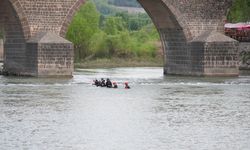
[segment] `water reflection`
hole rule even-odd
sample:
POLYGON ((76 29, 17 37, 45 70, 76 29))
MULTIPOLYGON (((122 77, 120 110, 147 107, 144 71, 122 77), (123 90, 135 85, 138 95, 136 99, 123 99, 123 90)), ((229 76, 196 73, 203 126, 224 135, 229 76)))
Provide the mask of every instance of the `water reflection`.
POLYGON ((143 150, 190 149, 240 149, 242 150, 250 148, 250 77, 230 78, 203 78, 162 76, 162 68, 119 68, 117 69, 81 69, 76 72, 73 79, 52 79, 28 78, 0 77, 0 141, 1 149, 65 149, 108 150, 114 149, 119 150, 143 150), (94 78, 110 78, 118 83, 119 89, 98 88, 91 85, 94 78), (132 89, 127 91, 123 88, 125 80, 129 82, 132 89))

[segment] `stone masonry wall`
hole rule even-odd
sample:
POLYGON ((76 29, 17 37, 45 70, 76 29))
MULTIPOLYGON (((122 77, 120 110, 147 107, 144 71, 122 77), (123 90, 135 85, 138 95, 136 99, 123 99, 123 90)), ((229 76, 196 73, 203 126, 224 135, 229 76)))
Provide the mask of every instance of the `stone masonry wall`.
POLYGON ((193 38, 200 35, 201 34, 206 31, 211 30, 217 30, 221 32, 225 31, 224 30, 223 26, 223 22, 226 18, 226 14, 228 9, 232 4, 232 0, 219 0, 221 1, 215 0, 163 0, 164 2, 171 10, 175 15, 178 21, 179 21, 183 28, 185 28, 185 26, 188 26, 190 32, 193 38))
POLYGON ((167 74, 189 74, 190 66, 187 48, 187 41, 185 33, 185 29, 182 28, 175 16, 168 7, 166 7, 162 0, 153 0, 155 1, 147 0, 138 0, 146 10, 151 17, 159 32, 161 38, 164 51, 164 73, 167 74))
MULTIPOLYGON (((200 69, 200 64, 194 64, 195 62, 199 62, 202 60, 196 60, 200 54, 193 50, 188 46, 193 39, 207 31, 214 31, 223 32, 223 21, 225 18, 227 10, 231 5, 233 0, 154 0, 138 0, 146 10, 151 17, 159 32, 162 40, 165 54, 165 73, 174 74, 181 74, 192 75, 195 69, 198 73, 200 69), (195 53, 195 57, 191 56, 195 53)), ((24 38, 20 35, 27 37, 31 37, 38 33, 51 31, 58 35, 64 36, 67 30, 67 28, 74 14, 80 6, 86 0, 4 0, 12 3, 17 13, 18 14, 12 16, 20 17, 19 24, 16 18, 16 26, 19 31, 11 34, 18 34, 22 40, 24 38), (24 33, 20 34, 23 28, 24 33)), ((24 53, 25 45, 20 44, 24 41, 18 41, 18 47, 23 50, 18 51, 14 50, 15 54, 8 51, 8 55, 11 59, 20 61, 20 64, 26 64, 21 62, 23 56, 28 55, 24 53)), ((13 51, 14 43, 10 44, 5 46, 13 51)), ((8 70, 15 65, 10 63, 8 70)), ((15 64, 19 68, 25 68, 17 65, 15 64)), ((12 31, 15 29, 11 25, 12 31)), ((9 40, 9 43, 13 42, 13 40, 9 40)), ((54 67, 59 67, 59 65, 55 65, 54 67)), ((48 55, 46 58, 50 59, 48 55)))
MULTIPOLYGON (((224 0, 220 1, 216 0, 173 0, 138 0, 148 13, 150 15, 160 34, 165 55, 164 66, 164 72, 167 74, 196 75, 204 75, 204 67, 203 63, 205 58, 204 55, 205 55, 204 50, 205 51, 204 43, 198 43, 192 44, 192 40, 199 36, 208 31, 212 31, 223 32, 223 20, 225 19, 227 10, 232 4, 232 0, 224 0)), ((223 42, 221 47, 223 47, 223 42)))
MULTIPOLYGON (((153 19, 160 18, 159 16, 151 15, 154 11, 159 11, 155 8, 162 10, 162 8, 168 9, 172 12, 173 16, 168 14, 166 15, 163 13, 157 15, 164 16, 168 16, 164 20, 159 19, 155 22, 164 22, 170 17, 173 21, 173 18, 178 21, 184 31, 185 35, 189 40, 205 31, 210 30, 218 30, 223 31, 223 21, 225 18, 228 9, 231 5, 233 0, 170 0, 138 0, 142 4, 146 10, 153 8, 151 12, 148 11, 153 19), (151 5, 143 5, 150 2, 151 1, 151 5)), ((27 37, 28 31, 31 36, 38 32, 52 31, 62 36, 66 33, 68 25, 77 9, 86 1, 84 0, 7 0, 12 3, 14 7, 17 12, 24 30, 25 37, 27 37)))
POLYGON ((31 36, 32 36, 39 32, 49 31, 53 31, 59 35, 62 28, 64 28, 63 25, 68 23, 66 22, 71 20, 74 13, 80 6, 84 1, 85 0, 19 0, 20 5, 27 19, 29 25, 30 31, 31 36))
POLYGON ((210 42, 212 43, 208 43, 205 45, 204 62, 204 69, 205 75, 227 76, 237 76, 239 75, 238 60, 238 43, 236 42, 210 42))
POLYGON ((73 71, 74 67, 72 66, 74 66, 73 59, 74 61, 73 52, 73 44, 67 43, 50 43, 48 44, 44 43, 40 43, 38 46, 38 76, 56 76, 54 75, 63 76, 72 76, 73 71))
POLYGON ((22 26, 18 17, 9 0, 1 0, 0 3, 0 25, 2 25, 3 26, 5 43, 4 46, 5 59, 4 62, 4 70, 8 70, 9 73, 17 74, 21 74, 21 73, 26 71, 25 62, 26 64, 26 55, 25 57, 26 47, 24 35, 22 31, 22 26))
POLYGON ((204 75, 204 57, 205 55, 204 48, 205 50, 204 46, 204 42, 192 42, 188 43, 190 54, 191 67, 190 71, 191 71, 193 75, 197 75, 200 76, 204 75))
POLYGON ((182 31, 178 32, 176 30, 172 29, 166 29, 164 30, 160 30, 160 34, 162 38, 165 49, 165 56, 164 73, 167 74, 187 74, 191 75, 190 72, 190 61, 188 53, 187 47, 184 36, 182 31))
POLYGON ((239 48, 240 64, 240 69, 243 70, 250 70, 250 43, 243 42, 239 44, 239 48))
MULTIPOLYGON (((37 51, 38 47, 38 43, 27 43, 26 46, 27 44, 26 51, 27 52, 26 55, 27 59, 26 64, 26 75, 33 76, 37 76, 38 74, 38 49, 37 51)), ((25 75, 24 73, 23 75, 25 75)))

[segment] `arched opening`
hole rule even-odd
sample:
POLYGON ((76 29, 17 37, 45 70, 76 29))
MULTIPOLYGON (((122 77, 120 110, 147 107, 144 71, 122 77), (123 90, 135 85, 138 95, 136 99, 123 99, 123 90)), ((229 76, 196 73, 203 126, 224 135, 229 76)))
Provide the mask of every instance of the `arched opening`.
POLYGON ((23 31, 23 27, 20 21, 20 19, 12 4, 9 0, 3 0, 1 1, 0 2, 0 30, 1 34, 0 39, 1 37, 0 44, 0 51, 2 48, 2 52, 3 56, 2 57, 4 65, 4 69, 9 71, 9 73, 18 74, 25 72, 26 64, 26 48, 24 32, 23 31), (1 46, 1 43, 3 43, 3 46, 1 46))
MULTIPOLYGON (((216 57, 213 55, 220 55, 215 52, 211 55, 207 52, 205 52, 205 43, 208 42, 207 39, 213 36, 217 36, 217 32, 223 32, 222 27, 222 21, 224 17, 224 13, 230 3, 226 1, 219 2, 215 1, 211 2, 206 2, 200 1, 191 5, 198 6, 189 8, 191 2, 185 1, 179 1, 171 2, 173 1, 153 0, 155 1, 147 0, 137 0, 142 6, 146 11, 151 18, 160 35, 161 40, 163 49, 164 63, 164 74, 185 75, 200 75, 209 74, 215 70, 211 71, 209 70, 215 66, 206 64, 211 60, 211 64, 215 62, 212 58, 216 57), (207 65, 209 68, 207 72, 206 69, 207 65), (213 5, 216 3, 217 4, 214 8, 213 5), (209 55, 209 57, 205 57, 205 55, 209 55), (209 9, 205 7, 208 5, 209 9), (206 58, 209 60, 204 60, 206 58)), ((215 63, 218 63, 219 69, 222 74, 224 70, 223 67, 227 68, 228 67, 225 63, 221 67, 221 60, 217 59, 215 63)), ((223 44, 220 44, 219 40, 215 40, 220 47, 224 50, 223 44)), ((125 37, 123 41, 127 41, 130 39, 125 37)), ((120 22, 118 20, 114 21, 112 22, 120 22)), ((63 28, 68 28, 68 25, 63 28)), ((99 35, 96 39, 100 38, 99 35)), ((228 40, 227 38, 222 40, 228 40)), ((112 50, 116 52, 116 49, 112 50)), ((75 32, 78 34, 80 32, 75 32)), ((78 25, 78 27, 82 25, 78 25)))
MULTIPOLYGON (((138 0, 138 1, 146 11, 147 13, 151 18, 154 23, 154 24, 157 29, 160 36, 162 42, 164 61, 164 66, 166 66, 164 69, 166 74, 167 73, 171 73, 171 68, 178 68, 178 73, 181 74, 187 71, 189 67, 189 61, 187 47, 187 40, 190 39, 190 34, 187 28, 183 28, 185 27, 185 25, 184 21, 180 22, 180 19, 175 16, 177 15, 172 13, 174 12, 161 0, 152 1, 148 0, 138 0)), ((68 29, 68 27, 65 23, 65 25, 62 29, 68 29)), ((176 11, 175 13, 179 13, 175 9, 174 11, 176 11)), ((72 21, 67 21, 67 23, 68 23, 72 21)), ((116 20, 117 22, 120 20, 116 20)), ((174 7, 171 8, 174 9, 174 7)))
POLYGON ((172 68, 175 68, 175 73, 178 74, 185 74, 189 68, 190 63, 189 62, 188 52, 187 47, 187 42, 188 38, 192 38, 187 36, 190 35, 190 34, 188 29, 183 27, 184 26, 184 22, 176 19, 178 19, 173 12, 178 13, 177 9, 173 7, 169 6, 161 0, 153 0, 155 1, 147 0, 138 0, 138 1, 143 7, 147 12, 152 19, 160 35, 163 47, 164 53, 164 73, 167 74, 172 74, 173 72, 172 68), (175 10, 170 10, 170 8, 168 7, 170 7, 175 10))

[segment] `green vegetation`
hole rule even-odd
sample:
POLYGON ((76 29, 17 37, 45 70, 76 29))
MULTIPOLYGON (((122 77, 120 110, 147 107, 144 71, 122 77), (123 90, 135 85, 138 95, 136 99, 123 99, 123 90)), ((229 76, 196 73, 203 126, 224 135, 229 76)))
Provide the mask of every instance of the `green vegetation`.
POLYGON ((248 52, 244 51, 240 53, 240 58, 243 64, 246 64, 249 59, 250 61, 250 52, 248 52))
POLYGON ((157 41, 159 41, 159 36, 157 31, 151 21, 149 17, 145 14, 130 14, 116 10, 116 9, 111 7, 109 8, 107 3, 101 2, 96 5, 92 1, 88 0, 80 9, 76 14, 69 28, 66 36, 69 40, 73 42, 75 46, 75 61, 78 62, 86 62, 86 61, 102 59, 121 58, 129 60, 133 59, 136 60, 148 60, 157 59, 159 46, 157 45, 157 41), (97 10, 98 6, 104 13, 100 14, 97 10), (106 7, 99 7, 104 6, 106 7))
POLYGON ((4 33, 3 34, 3 30, 4 29, 0 28, 0 39, 3 39, 4 33))
POLYGON ((123 67, 146 67, 158 67, 163 66, 163 64, 162 59, 155 59, 153 58, 149 59, 145 59, 135 58, 129 59, 111 58, 102 58, 100 59, 90 60, 78 63, 75 63, 75 67, 78 68, 106 68, 123 67))
POLYGON ((99 32, 99 19, 100 15, 95 8, 95 6, 90 2, 89 2, 77 12, 70 26, 66 35, 67 38, 74 43, 75 47, 75 51, 76 61, 78 61, 92 54, 92 52, 90 50, 91 45, 91 40, 94 34, 97 34, 95 33, 99 32))
POLYGON ((233 3, 233 5, 228 15, 228 21, 231 22, 243 22, 250 21, 250 0, 235 0, 233 3))

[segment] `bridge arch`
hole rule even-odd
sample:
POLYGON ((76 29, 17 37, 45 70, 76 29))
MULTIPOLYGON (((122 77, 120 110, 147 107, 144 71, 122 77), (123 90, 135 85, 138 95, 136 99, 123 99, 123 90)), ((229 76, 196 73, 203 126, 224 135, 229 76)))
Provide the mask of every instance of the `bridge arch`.
MULTIPOLYGON (((187 22, 180 11, 173 5, 169 1, 159 0, 137 0, 142 6, 146 11, 151 18, 155 25, 160 35, 162 43, 163 49, 165 66, 168 66, 175 67, 175 65, 180 65, 177 63, 181 63, 181 68, 178 70, 187 70, 188 59, 187 46, 187 41, 192 39, 192 35, 186 23, 187 22), (179 62, 173 61, 177 57, 185 61, 179 62), (174 62, 174 64, 171 66, 171 62, 174 62), (182 55, 180 56, 180 52, 182 55)), ((75 13, 79 10, 80 6, 84 4, 86 0, 77 0, 73 6, 69 10, 62 24, 60 31, 60 36, 65 37, 68 27, 72 20, 75 13)), ((166 73, 167 72, 167 68, 165 68, 166 73)), ((181 74, 183 72, 178 72, 181 74)))
MULTIPOLYGON (((206 39, 207 37, 212 35, 207 34, 207 32, 212 32, 215 36, 215 32, 223 33, 223 19, 225 19, 228 9, 232 3, 233 0, 224 0, 220 1, 212 0, 211 1, 203 0, 198 1, 196 0, 136 0, 139 2, 149 15, 154 23, 160 35, 162 43, 164 56, 164 73, 168 74, 195 75, 200 75, 204 73, 204 67, 205 61, 203 57, 204 53, 204 48, 200 47, 198 48, 197 44, 193 44, 201 41, 206 44, 206 39), (206 38, 203 37, 207 36, 206 38)), ((79 8, 86 0, 76 0, 73 6, 69 10, 67 15, 64 20, 59 33, 61 36, 65 37, 68 27, 75 13, 79 8)), ((223 50, 223 43, 221 47, 223 50)), ((224 61, 223 59, 218 61, 224 61)), ((227 67, 225 64, 225 68, 227 67)))
POLYGON ((77 0, 74 5, 70 8, 66 16, 65 15, 65 19, 63 21, 60 31, 60 36, 65 37, 67 30, 73 18, 75 13, 80 9, 81 5, 83 5, 84 4, 86 0, 77 0))
POLYGON ((22 10, 22 8, 19 2, 20 1, 10 0, 1 0, 0 3, 0 27, 1 25, 4 31, 4 47, 3 51, 4 55, 3 62, 4 60, 4 69, 9 71, 7 72, 15 74, 20 74, 26 71, 26 61, 27 57, 25 52, 26 50, 26 39, 28 39, 30 35, 29 30, 29 28, 27 20, 22 10))
POLYGON ((153 0, 137 0, 142 6, 146 11, 151 18, 157 29, 160 35, 161 40, 163 48, 164 60, 164 73, 166 74, 171 72, 171 68, 178 68, 177 72, 179 73, 177 74, 183 74, 188 69, 187 65, 189 65, 188 58, 187 45, 187 41, 192 39, 192 36, 189 30, 188 26, 184 17, 182 17, 183 15, 178 9, 178 8, 172 5, 169 1, 157 0, 151 1, 153 0), (181 60, 183 61, 175 61, 176 59, 181 60))
POLYGON ((137 0, 142 6, 151 18, 159 32, 161 32, 162 29, 171 29, 182 30, 183 34, 185 35, 185 39, 191 39, 190 32, 186 23, 186 21, 182 16, 182 14, 177 8, 167 1, 159 0, 153 0, 155 1, 149 0, 137 0))
POLYGON ((28 20, 24 12, 22 11, 24 11, 21 4, 20 4, 19 0, 9 0, 12 5, 12 6, 14 9, 20 21, 20 23, 22 27, 23 33, 26 40, 30 38, 31 34, 28 20))

